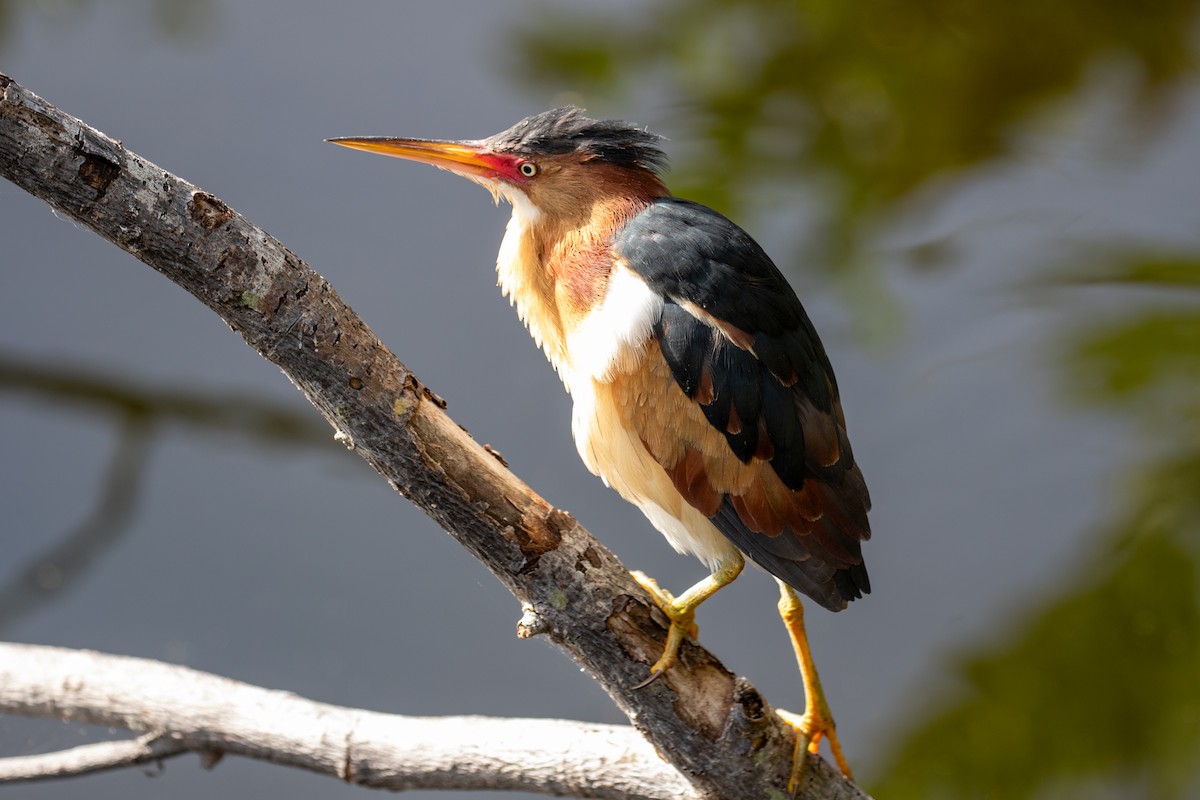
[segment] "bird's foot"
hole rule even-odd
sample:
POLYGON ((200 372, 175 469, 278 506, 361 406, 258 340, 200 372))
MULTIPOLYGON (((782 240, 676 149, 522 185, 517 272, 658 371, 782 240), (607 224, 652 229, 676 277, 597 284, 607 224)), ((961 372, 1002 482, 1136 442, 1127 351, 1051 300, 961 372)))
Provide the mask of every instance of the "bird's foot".
POLYGON ((779 580, 781 594, 778 608, 791 639, 803 680, 806 701, 804 714, 800 715, 777 709, 777 714, 796 731, 796 741, 789 787, 792 797, 798 791, 807 759, 806 752, 817 753, 822 739, 826 739, 839 769, 848 780, 853 780, 852 774, 843 754, 836 732, 836 726, 818 676, 805 629, 803 607, 796 590, 779 580))
POLYGON ((808 706, 802 716, 779 708, 775 712, 783 721, 794 729, 796 734, 796 742, 793 754, 793 763, 788 785, 789 796, 795 797, 800 787, 807 761, 807 753, 817 754, 822 738, 828 742, 838 768, 849 781, 854 779, 844 756, 837 736, 835 723, 823 696, 819 694, 818 698, 809 698, 808 706))
POLYGON ((650 667, 650 677, 632 688, 639 689, 648 685, 677 662, 679 650, 685 637, 695 639, 698 635, 698 628, 695 622, 695 604, 688 605, 681 602, 668 591, 660 587, 654 579, 639 571, 634 571, 630 574, 650 595, 654 603, 667 617, 670 622, 666 644, 660 658, 650 667))
POLYGON ((688 607, 684 605, 667 590, 661 588, 655 580, 641 571, 635 570, 630 573, 637 583, 650 594, 655 604, 668 618, 673 624, 686 622, 687 628, 684 632, 687 637, 694 639, 698 637, 698 628, 694 621, 695 606, 688 607))

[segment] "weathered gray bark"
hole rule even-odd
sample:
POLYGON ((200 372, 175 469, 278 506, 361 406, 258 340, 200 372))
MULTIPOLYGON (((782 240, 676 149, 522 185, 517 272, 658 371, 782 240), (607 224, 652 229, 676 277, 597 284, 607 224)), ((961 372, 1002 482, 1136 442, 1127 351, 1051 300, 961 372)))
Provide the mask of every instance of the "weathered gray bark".
POLYGON ((151 731, 136 739, 94 744, 44 756, 0 759, 0 782, 82 774, 151 762, 193 751, 210 763, 215 754, 231 753, 299 767, 362 786, 384 789, 489 789, 620 800, 697 800, 698 794, 630 727, 553 720, 474 717, 407 717, 329 705, 184 668, 148 660, 52 647, 0 643, 0 708, 28 715, 151 731))
MULTIPOLYGON (((684 644, 679 665, 644 689, 633 689, 662 650, 666 621, 613 555, 569 515, 551 507, 447 416, 442 402, 409 372, 319 275, 277 241, 210 194, 157 167, 0 75, 0 174, 164 274, 215 312, 266 359, 280 367, 336 430, 338 435, 408 499, 424 510, 492 571, 523 605, 520 636, 546 635, 598 681, 641 733, 703 794, 726 798, 767 797, 785 789, 791 758, 793 736, 749 682, 728 672, 713 655, 694 643, 684 644)), ((811 797, 859 797, 857 790, 820 759, 810 758, 804 790, 811 797)))

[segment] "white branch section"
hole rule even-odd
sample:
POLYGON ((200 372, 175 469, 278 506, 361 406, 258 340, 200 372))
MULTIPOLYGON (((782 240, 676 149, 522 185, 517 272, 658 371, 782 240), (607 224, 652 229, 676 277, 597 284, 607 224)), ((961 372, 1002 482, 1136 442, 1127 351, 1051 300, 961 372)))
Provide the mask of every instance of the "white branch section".
POLYGON ((59 753, 0 759, 0 782, 79 774, 152 761, 189 750, 211 757, 229 753, 308 769, 359 785, 392 790, 423 788, 519 790, 559 796, 669 800, 697 798, 695 791, 630 727, 552 720, 473 717, 405 717, 329 705, 181 667, 150 660, 44 646, 0 643, 0 713, 61 719, 151 732, 136 740, 89 745, 59 753))
POLYGON ((0 783, 78 776, 101 771, 134 766, 188 752, 188 745, 167 735, 148 734, 132 740, 105 742, 81 746, 62 751, 40 755, 0 759, 0 783))

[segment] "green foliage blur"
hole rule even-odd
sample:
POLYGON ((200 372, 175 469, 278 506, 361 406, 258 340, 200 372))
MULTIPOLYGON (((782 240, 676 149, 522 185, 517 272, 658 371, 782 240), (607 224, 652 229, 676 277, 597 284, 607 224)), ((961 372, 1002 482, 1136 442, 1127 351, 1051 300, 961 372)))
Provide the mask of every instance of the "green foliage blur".
MULTIPOLYGON (((1128 119, 1156 120, 1171 112, 1170 92, 1196 78, 1197 0, 1097 1, 870 0, 857 3, 828 0, 657 0, 626 14, 585 14, 544 7, 520 29, 516 73, 530 83, 614 106, 654 83, 696 134, 697 142, 671 173, 676 190, 736 216, 755 212, 753 199, 782 185, 816 186, 830 216, 816 227, 812 255, 836 272, 861 268, 871 233, 899 212, 904 201, 949 174, 1002 161, 1023 123, 1078 99, 1096 72, 1118 63, 1137 78, 1125 100, 1128 119)), ((1200 308, 1200 237, 1193 253, 1077 254, 1080 267, 1063 274, 1046 264, 1047 282, 1033 291, 1106 292, 1120 310, 1095 314, 1057 350, 1062 394, 1082 409, 1127 417, 1141 449, 1132 460, 1114 442, 1109 522, 1098 526, 1059 593, 1030 610, 1024 598, 1013 598, 1021 618, 991 625, 992 636, 945 667, 956 689, 894 720, 890 753, 869 777, 868 788, 885 798, 1200 797, 1200 308)))
POLYGON ((942 706, 917 716, 899 739, 875 789, 881 798, 991 797, 1000 798, 1195 797, 1200 789, 1196 755, 1200 746, 1200 411, 1200 258, 1134 254, 1112 265, 1073 270, 1061 286, 1150 291, 1158 300, 1140 304, 1137 312, 1094 321, 1076 335, 1064 354, 1066 392, 1078 402, 1127 415, 1137 426, 1152 455, 1120 479, 1119 514, 1111 527, 1097 532, 1098 547, 1082 558, 1074 588, 1053 599, 998 642, 962 658, 954 670, 965 690, 942 706))
POLYGON ((546 5, 531 15, 512 52, 521 54, 513 69, 526 82, 603 97, 633 92, 649 80, 660 82, 702 144, 692 157, 677 164, 671 179, 678 192, 737 217, 765 182, 818 183, 831 212, 819 244, 828 263, 844 267, 866 228, 893 204, 938 175, 984 162, 1005 153, 1014 127, 1032 113, 1072 91, 1105 59, 1133 59, 1139 70, 1143 101, 1196 66, 1192 46, 1197 0, 1084 0, 989 2, 985 0, 662 0, 638 6, 623 17, 610 9, 583 15, 546 5))

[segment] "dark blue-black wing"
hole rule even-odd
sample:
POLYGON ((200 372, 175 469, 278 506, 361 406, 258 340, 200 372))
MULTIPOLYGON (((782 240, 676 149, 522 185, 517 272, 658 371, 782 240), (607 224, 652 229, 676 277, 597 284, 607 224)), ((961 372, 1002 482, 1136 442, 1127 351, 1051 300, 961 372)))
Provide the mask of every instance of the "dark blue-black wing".
POLYGON ((869 537, 869 494, 849 444, 832 367, 817 334, 793 289, 761 247, 737 225, 708 207, 675 198, 660 198, 630 220, 614 240, 614 254, 665 299, 664 310, 653 331, 662 355, 681 391, 700 407, 709 424, 723 435, 728 454, 675 448, 673 454, 655 454, 689 503, 709 514, 716 527, 755 562, 828 608, 838 610, 870 589, 860 543, 869 537), (760 468, 748 485, 723 485, 718 460, 723 455, 760 468))

